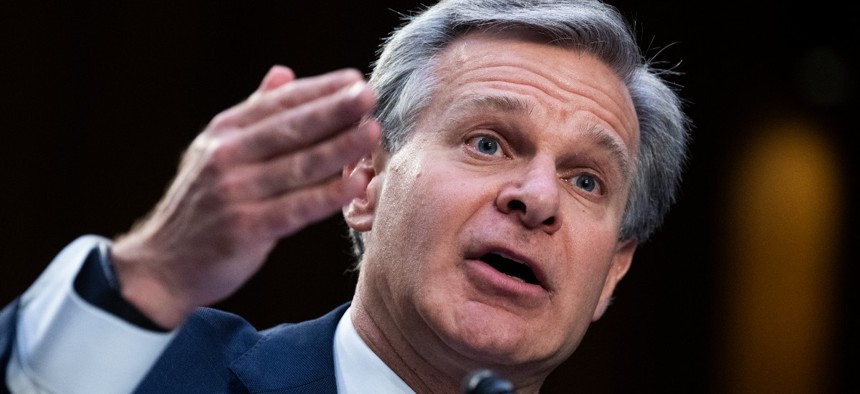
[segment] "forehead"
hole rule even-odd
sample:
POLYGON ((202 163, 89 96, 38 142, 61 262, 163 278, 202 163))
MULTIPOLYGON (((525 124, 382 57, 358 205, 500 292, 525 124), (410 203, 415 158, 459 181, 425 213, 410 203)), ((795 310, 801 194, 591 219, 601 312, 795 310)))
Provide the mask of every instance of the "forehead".
POLYGON ((546 44, 535 37, 512 31, 469 33, 455 40, 445 48, 435 60, 433 74, 438 82, 430 105, 451 109, 482 96, 499 97, 504 99, 477 100, 493 104, 491 109, 517 109, 523 106, 531 112, 570 118, 576 121, 589 123, 589 128, 595 127, 606 129, 619 137, 633 156, 638 148, 639 136, 638 119, 628 91, 624 84, 606 64, 591 54, 566 47, 546 44))

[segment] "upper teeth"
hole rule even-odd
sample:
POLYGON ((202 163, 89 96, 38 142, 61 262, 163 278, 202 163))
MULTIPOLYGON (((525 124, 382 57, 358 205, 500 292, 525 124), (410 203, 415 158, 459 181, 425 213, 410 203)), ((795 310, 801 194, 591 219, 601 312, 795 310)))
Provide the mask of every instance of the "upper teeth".
POLYGON ((522 265, 527 265, 527 264, 511 257, 503 253, 498 253, 498 255, 508 260, 518 263, 522 265))

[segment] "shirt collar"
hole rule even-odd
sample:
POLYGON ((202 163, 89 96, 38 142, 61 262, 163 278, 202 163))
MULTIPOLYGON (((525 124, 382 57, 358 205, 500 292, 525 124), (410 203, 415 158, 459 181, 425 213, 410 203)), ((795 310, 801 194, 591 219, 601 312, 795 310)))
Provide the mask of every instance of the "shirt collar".
POLYGON ((341 318, 335 331, 334 346, 334 353, 335 371, 338 393, 349 394, 402 393, 409 394, 415 394, 413 390, 371 350, 358 334, 352 322, 350 306, 341 318))

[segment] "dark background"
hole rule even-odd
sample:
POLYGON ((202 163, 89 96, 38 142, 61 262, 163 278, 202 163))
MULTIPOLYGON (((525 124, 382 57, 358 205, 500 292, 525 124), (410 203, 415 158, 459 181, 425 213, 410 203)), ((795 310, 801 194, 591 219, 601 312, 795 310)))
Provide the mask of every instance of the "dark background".
MULTIPOLYGON (((290 65, 300 77, 353 66, 368 73, 379 42, 398 22, 398 13, 413 9, 418 2, 375 1, 257 2, 234 1, 6 3, 0 7, 0 183, 0 306, 23 292, 62 247, 87 232, 111 237, 124 231, 155 204, 174 174, 181 152, 213 115, 247 97, 272 64, 290 65)), ((577 353, 553 375, 544 390, 549 393, 722 392, 725 366, 720 366, 720 328, 726 236, 724 213, 727 185, 745 174, 729 165, 762 119, 786 113, 811 120, 834 146, 845 195, 841 218, 831 302, 838 312, 830 323, 827 372, 820 392, 849 392, 860 387, 849 365, 857 360, 854 283, 856 259, 850 249, 860 238, 855 227, 857 190, 856 125, 860 32, 849 11, 831 1, 808 3, 802 7, 780 3, 744 3, 668 1, 657 4, 629 1, 611 1, 631 20, 643 46, 667 67, 678 62, 671 80, 680 85, 695 127, 690 161, 680 198, 661 232, 642 246, 607 315, 593 326, 577 353)), ((264 268, 238 294, 218 306, 242 314, 259 327, 318 316, 351 297, 355 278, 344 272, 351 260, 342 220, 334 216, 280 243, 264 268)))

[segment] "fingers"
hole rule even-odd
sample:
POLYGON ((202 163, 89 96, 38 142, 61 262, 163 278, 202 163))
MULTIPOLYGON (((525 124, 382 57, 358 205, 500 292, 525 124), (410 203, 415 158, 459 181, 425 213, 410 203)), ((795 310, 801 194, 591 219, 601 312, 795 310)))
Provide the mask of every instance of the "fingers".
POLYGON ((292 234, 310 224, 323 219, 338 211, 353 198, 364 192, 370 179, 363 172, 358 172, 346 178, 334 178, 313 187, 308 188, 270 200, 264 204, 257 205, 254 213, 260 226, 258 235, 272 239, 278 239, 292 234))
POLYGON ((264 163, 247 165, 230 174, 223 189, 232 198, 240 201, 259 200, 270 198, 295 189, 316 184, 324 180, 340 174, 344 166, 359 160, 378 145, 381 135, 381 126, 373 119, 295 154, 280 156, 264 163))
POLYGON ((370 176, 360 170, 350 177, 341 177, 341 168, 365 155, 379 143, 381 126, 373 118, 359 124, 376 104, 375 96, 358 71, 344 70, 298 81, 290 68, 275 66, 267 74, 255 92, 245 101, 218 115, 194 141, 184 155, 177 175, 166 194, 151 214, 128 234, 114 243, 114 252, 124 296, 156 322, 166 327, 177 327, 194 307, 213 304, 231 294, 257 271, 277 240, 335 213, 345 204, 365 192, 370 176))
POLYGON ((247 130, 237 148, 235 161, 243 163, 259 161, 300 150, 353 126, 372 110, 376 102, 375 94, 362 80, 342 89, 335 94, 321 98, 268 118, 254 125, 247 130))
POLYGON ((246 101, 220 114, 215 120, 215 126, 219 128, 245 127, 260 121, 272 115, 333 93, 363 79, 361 73, 353 69, 346 69, 332 72, 314 77, 304 78, 276 86, 280 82, 286 80, 283 70, 273 68, 261 84, 260 89, 246 101))
POLYGON ((260 93, 272 90, 292 81, 295 80, 295 73, 289 68, 284 66, 276 65, 269 70, 255 94, 260 94, 260 93))

